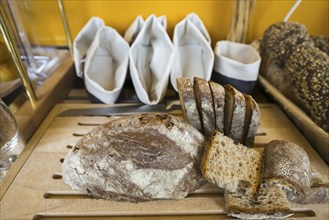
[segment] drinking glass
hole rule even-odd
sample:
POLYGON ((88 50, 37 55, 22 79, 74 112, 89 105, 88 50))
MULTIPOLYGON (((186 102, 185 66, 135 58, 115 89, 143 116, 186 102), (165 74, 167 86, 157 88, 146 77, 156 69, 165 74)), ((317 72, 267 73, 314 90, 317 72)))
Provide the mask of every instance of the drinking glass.
POLYGON ((18 129, 17 123, 14 117, 5 103, 0 99, 0 181, 3 179, 11 165, 14 161, 16 159, 16 155, 12 154, 12 150, 18 145, 19 138, 18 129))

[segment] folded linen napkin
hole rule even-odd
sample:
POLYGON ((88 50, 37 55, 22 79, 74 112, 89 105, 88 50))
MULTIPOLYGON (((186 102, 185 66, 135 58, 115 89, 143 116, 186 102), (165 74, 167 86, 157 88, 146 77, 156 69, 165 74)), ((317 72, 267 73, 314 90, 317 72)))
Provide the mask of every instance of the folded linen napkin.
POLYGON ((78 34, 74 40, 73 45, 73 55, 76 71, 77 76, 83 79, 84 65, 83 59, 86 55, 87 51, 92 43, 99 28, 104 27, 105 25, 103 20, 97 17, 92 17, 81 30, 78 34))
POLYGON ((183 77, 188 77, 192 82, 195 76, 197 77, 209 80, 211 77, 213 66, 214 58, 214 54, 209 42, 210 42, 210 38, 206 39, 207 33, 204 27, 202 32, 198 27, 203 27, 201 20, 193 14, 188 16, 176 25, 174 32, 173 40, 174 48, 174 55, 170 78, 173 87, 177 92, 176 78, 183 77), (196 21, 200 20, 199 22, 196 21))
POLYGON ((100 27, 98 30, 91 45, 87 52, 84 75, 85 84, 87 91, 101 101, 107 104, 111 104, 116 101, 122 89, 126 77, 128 65, 129 45, 117 32, 117 31, 110 27, 100 27))
POLYGON ((129 54, 129 62, 130 72, 133 84, 138 97, 143 103, 151 105, 159 103, 163 98, 167 89, 172 60, 173 48, 170 38, 164 28, 155 16, 152 15, 148 17, 131 47, 129 54))
POLYGON ((186 18, 188 19, 195 25, 205 38, 210 45, 211 43, 211 39, 209 34, 204 24, 198 15, 194 13, 189 13, 191 14, 188 14, 186 18))
MULTIPOLYGON (((131 45, 134 41, 136 38, 142 27, 145 22, 143 18, 140 15, 136 17, 136 18, 128 28, 125 33, 124 35, 124 39, 131 45)), ((166 31, 167 23, 166 16, 159 16, 157 18, 160 23, 164 28, 166 31)))

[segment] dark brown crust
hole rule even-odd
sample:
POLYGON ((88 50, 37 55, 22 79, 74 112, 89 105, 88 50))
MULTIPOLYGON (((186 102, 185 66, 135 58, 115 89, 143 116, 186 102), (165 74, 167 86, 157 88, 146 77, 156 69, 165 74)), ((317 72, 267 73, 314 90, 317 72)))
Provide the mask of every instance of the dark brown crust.
POLYGON ((203 132, 202 126, 201 122, 198 110, 197 111, 196 101, 194 95, 193 87, 191 82, 189 78, 185 77, 181 77, 183 78, 178 78, 176 79, 177 87, 181 105, 182 107, 183 116, 185 120, 203 134, 203 132))
POLYGON ((243 94, 230 85, 226 85, 224 86, 225 90, 225 108, 224 112, 225 118, 229 118, 228 119, 224 125, 225 126, 224 133, 227 136, 233 139, 234 143, 242 143, 243 134, 243 130, 245 119, 245 109, 246 107, 245 98, 243 94), (228 104, 227 100, 229 100, 229 99, 233 100, 233 104, 232 106, 228 104), (228 116, 231 114, 232 118, 228 116))
POLYGON ((224 133, 224 115, 225 95, 225 91, 224 87, 219 84, 212 81, 209 81, 209 85, 211 90, 214 108, 215 116, 215 121, 216 129, 223 133, 224 133))
POLYGON ((215 116, 213 104, 211 91, 209 86, 208 81, 205 80, 200 78, 195 77, 194 80, 194 85, 193 85, 196 102, 198 110, 201 120, 204 133, 204 134, 208 139, 215 128, 215 116))

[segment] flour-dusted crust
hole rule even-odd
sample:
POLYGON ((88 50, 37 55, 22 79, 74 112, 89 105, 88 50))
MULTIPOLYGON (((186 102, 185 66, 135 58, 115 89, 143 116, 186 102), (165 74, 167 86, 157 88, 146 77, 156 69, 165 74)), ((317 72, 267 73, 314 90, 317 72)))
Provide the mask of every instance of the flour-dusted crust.
POLYGON ((76 190, 90 195, 96 198, 110 199, 135 202, 159 199, 182 199, 189 193, 199 188, 204 182, 200 169, 200 161, 204 143, 204 137, 194 128, 176 117, 161 113, 157 114, 146 114, 123 117, 97 127, 80 139, 64 160, 62 173, 64 182, 76 190))
POLYGON ((203 128, 204 134, 207 138, 211 136, 212 133, 215 128, 215 114, 213 104, 213 100, 211 91, 207 80, 202 79, 195 76, 194 81, 194 85, 193 85, 196 102, 203 128))
POLYGON ((176 81, 178 91, 181 105, 184 119, 191 125, 196 128, 196 129, 202 133, 203 133, 203 130, 198 110, 197 111, 196 101, 194 96, 194 92, 192 84, 189 78, 185 77, 180 77, 182 78, 177 78, 176 81))
POLYGON ((307 154, 304 149, 295 144, 294 143, 282 140, 273 140, 266 145, 264 151, 264 163, 263 176, 262 181, 270 184, 277 185, 281 185, 288 193, 297 194, 305 194, 310 188, 312 182, 312 178, 310 168, 310 162, 307 154))

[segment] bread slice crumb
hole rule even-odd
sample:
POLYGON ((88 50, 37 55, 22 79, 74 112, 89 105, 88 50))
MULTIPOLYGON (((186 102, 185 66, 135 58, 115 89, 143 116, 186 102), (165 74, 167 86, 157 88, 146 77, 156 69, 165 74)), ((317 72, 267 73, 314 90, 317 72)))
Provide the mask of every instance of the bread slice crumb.
POLYGON ((239 190, 243 190, 246 195, 255 194, 259 186, 261 179, 262 157, 261 153, 254 149, 248 148, 240 144, 234 144, 232 139, 225 136, 217 130, 215 130, 212 135, 207 147, 206 147, 202 163, 202 172, 204 177, 210 182, 215 184, 219 187, 223 188, 230 192, 236 192, 239 190))

